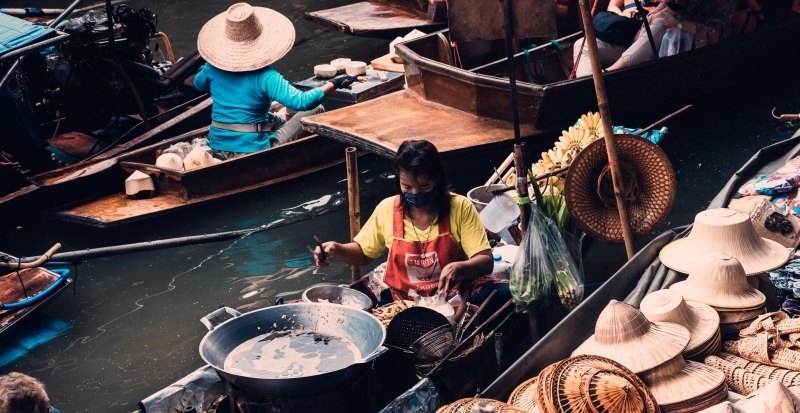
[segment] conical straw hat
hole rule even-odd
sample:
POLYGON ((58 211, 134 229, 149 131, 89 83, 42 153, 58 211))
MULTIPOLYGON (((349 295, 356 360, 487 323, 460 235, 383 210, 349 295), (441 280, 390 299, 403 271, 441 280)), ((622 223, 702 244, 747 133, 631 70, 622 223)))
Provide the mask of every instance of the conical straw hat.
POLYGON ((719 328, 720 319, 719 315, 713 308, 706 304, 694 301, 686 302, 677 290, 660 290, 647 295, 640 304, 640 311, 651 321, 656 322, 660 321, 676 323, 685 327, 690 331, 691 338, 684 352, 692 352, 709 341, 713 339, 719 328))
POLYGON ((587 354, 602 356, 618 362, 635 373, 639 373, 653 368, 672 359, 683 352, 689 342, 690 334, 686 328, 678 324, 663 322, 651 322, 637 309, 627 304, 612 299, 598 317, 594 334, 577 348, 572 354, 573 356, 587 354))
POLYGON ((554 370, 550 388, 545 389, 551 399, 553 410, 546 411, 556 413, 653 413, 658 411, 656 400, 643 381, 632 372, 612 360, 597 356, 578 356, 561 361, 554 370))
POLYGON ((676 271, 687 274, 691 272, 693 267, 700 257, 712 252, 720 251, 735 257, 742 265, 747 275, 754 275, 770 271, 780 267, 787 262, 790 256, 789 250, 776 242, 757 235, 748 215, 731 209, 721 208, 703 211, 696 215, 692 229, 688 236, 671 242, 660 251, 659 258, 664 265, 676 271))
MULTIPOLYGON (((645 235, 657 227, 664 219, 672 207, 676 194, 676 176, 668 157, 658 146, 643 138, 634 135, 616 134, 614 136, 625 192, 624 197, 632 230, 637 237, 645 235)), ((623 242, 623 237, 618 210, 611 186, 607 155, 604 140, 599 139, 580 151, 570 166, 565 182, 565 198, 571 215, 585 232, 600 240, 610 242, 623 242)))
POLYGON ((684 404, 691 404, 699 410, 711 406, 725 400, 727 393, 726 376, 722 371, 707 365, 690 361, 686 362, 682 356, 678 356, 673 359, 647 372, 643 373, 642 377, 658 403, 664 411, 669 406, 674 405, 679 406, 684 404))
POLYGON ((686 280, 674 284, 669 288, 680 292, 686 300, 702 302, 715 307, 721 307, 727 309, 752 309, 764 305, 766 299, 765 295, 748 284, 744 270, 738 260, 729 254, 718 252, 713 252, 697 258, 697 262, 686 280))
POLYGON ((287 54, 293 46, 295 39, 295 30, 291 21, 279 12, 268 8, 252 6, 246 3, 235 3, 224 12, 214 17, 203 26, 198 36, 197 45, 200 55, 215 67, 229 72, 242 72, 260 69, 275 62, 287 54))

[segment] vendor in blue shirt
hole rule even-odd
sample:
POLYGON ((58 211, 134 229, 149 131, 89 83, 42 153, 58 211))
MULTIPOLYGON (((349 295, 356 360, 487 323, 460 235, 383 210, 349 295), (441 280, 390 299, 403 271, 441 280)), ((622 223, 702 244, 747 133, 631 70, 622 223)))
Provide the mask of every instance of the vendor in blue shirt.
POLYGON ((305 116, 320 113, 324 110, 320 104, 328 94, 339 88, 348 87, 356 78, 341 74, 320 87, 304 92, 293 87, 280 73, 270 66, 289 52, 295 41, 295 30, 290 20, 276 11, 243 3, 236 3, 204 25, 198 36, 198 51, 207 62, 194 77, 194 86, 200 90, 210 92, 213 101, 212 110, 212 122, 209 133, 209 144, 216 157, 224 159, 269 148, 274 145, 292 141, 302 135, 301 119, 305 116), (268 112, 274 100, 290 109, 298 112, 287 122, 268 112))

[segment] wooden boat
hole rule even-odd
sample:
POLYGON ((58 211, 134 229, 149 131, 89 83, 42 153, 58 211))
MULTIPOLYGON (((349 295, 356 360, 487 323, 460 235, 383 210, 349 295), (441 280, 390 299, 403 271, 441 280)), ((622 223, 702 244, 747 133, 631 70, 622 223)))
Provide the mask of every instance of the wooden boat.
POLYGON ((40 267, 19 270, 19 273, 12 271, 0 277, 0 335, 21 321, 51 300, 71 284, 72 280, 69 276, 69 269, 57 269, 51 270, 40 267))
POLYGON ((133 151, 117 158, 117 187, 121 189, 124 177, 137 170, 153 177, 157 193, 155 197, 147 199, 129 199, 124 192, 118 192, 60 210, 54 213, 55 218, 100 227, 111 226, 151 217, 239 193, 290 180, 343 162, 345 145, 314 135, 264 150, 189 171, 176 171, 155 166, 155 161, 160 151, 176 143, 208 135, 208 127, 204 127, 144 148, 133 151))
MULTIPOLYGON (((303 119, 308 130, 387 157, 393 156, 401 142, 410 137, 424 137, 434 143, 445 156, 472 150, 483 150, 490 145, 506 143, 513 139, 507 64, 501 42, 460 42, 458 51, 464 68, 455 67, 448 30, 443 30, 396 46, 396 51, 404 60, 407 89, 369 102, 361 103, 339 111, 303 119)), ((633 67, 605 73, 604 78, 615 122, 634 124, 717 94, 730 94, 731 89, 744 93, 749 85, 757 84, 760 88, 782 86, 797 80, 787 68, 795 67, 800 60, 800 44, 795 41, 800 35, 800 17, 760 31, 680 54, 647 62, 633 67)), ((518 83, 519 109, 522 133, 526 141, 533 142, 548 131, 558 131, 571 124, 577 115, 597 108, 592 77, 568 79, 572 68, 572 46, 582 37, 582 33, 576 33, 516 55, 514 63, 520 79, 529 79, 518 83)))
POLYGON ((304 13, 305 17, 326 26, 332 27, 346 34, 365 36, 393 38, 397 36, 401 36, 414 29, 437 30, 446 26, 446 16, 443 9, 445 2, 419 2, 415 0, 373 0, 359 2, 329 9, 304 13))
POLYGON ((0 198, 0 216, 15 217, 25 214, 37 213, 42 210, 95 195, 99 188, 111 188, 117 175, 112 171, 121 156, 129 151, 201 127, 209 122, 211 110, 211 99, 201 96, 184 103, 162 114, 161 122, 152 129, 133 138, 120 143, 86 160, 38 174, 30 178, 30 184, 0 198))
MULTIPOLYGON (((657 255, 662 247, 674 239, 687 233, 688 225, 667 231, 658 236, 639 252, 551 331, 530 349, 480 395, 505 401, 513 389, 523 381, 536 375, 546 366, 570 356, 571 352, 591 334, 597 317, 611 299, 626 301, 636 306, 647 291, 660 288, 667 282, 657 276, 661 265, 657 255)), ((784 164, 786 160, 800 155, 800 130, 790 138, 761 149, 734 174, 710 203, 709 208, 726 207, 741 185, 752 177, 773 171, 784 164)))

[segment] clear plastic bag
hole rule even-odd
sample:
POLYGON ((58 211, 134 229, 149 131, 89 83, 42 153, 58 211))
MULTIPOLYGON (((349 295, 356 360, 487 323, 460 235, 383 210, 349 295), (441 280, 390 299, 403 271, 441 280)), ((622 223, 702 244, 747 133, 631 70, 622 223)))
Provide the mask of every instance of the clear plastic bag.
POLYGON ((665 57, 674 55, 691 50, 693 43, 693 35, 675 27, 667 29, 663 37, 659 50, 659 57, 665 57))
POLYGON ((510 287, 513 298, 518 310, 522 311, 551 306, 559 303, 569 309, 574 308, 583 299, 584 289, 584 277, 580 268, 576 263, 570 248, 555 223, 535 206, 531 210, 531 214, 526 233, 511 271, 510 287))

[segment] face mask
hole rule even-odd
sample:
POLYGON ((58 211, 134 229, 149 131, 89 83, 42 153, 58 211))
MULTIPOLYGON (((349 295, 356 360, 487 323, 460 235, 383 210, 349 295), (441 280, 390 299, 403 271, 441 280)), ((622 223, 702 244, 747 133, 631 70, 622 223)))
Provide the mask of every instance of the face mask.
POLYGON ((434 197, 434 191, 427 192, 423 192, 414 194, 409 192, 403 192, 403 195, 405 202, 412 206, 417 207, 423 207, 429 205, 433 201, 434 197))

